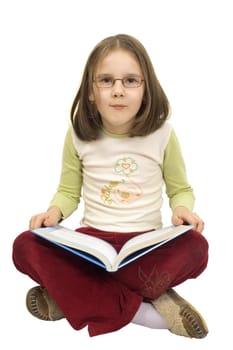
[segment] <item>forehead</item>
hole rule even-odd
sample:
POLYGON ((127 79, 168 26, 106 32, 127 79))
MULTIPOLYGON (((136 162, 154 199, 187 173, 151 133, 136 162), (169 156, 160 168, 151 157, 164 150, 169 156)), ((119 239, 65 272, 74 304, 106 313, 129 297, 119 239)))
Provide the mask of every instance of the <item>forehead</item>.
POLYGON ((141 68, 137 59, 135 55, 131 52, 127 50, 123 49, 114 49, 108 53, 102 58, 101 58, 97 64, 96 69, 96 74, 140 74, 142 73, 141 68))

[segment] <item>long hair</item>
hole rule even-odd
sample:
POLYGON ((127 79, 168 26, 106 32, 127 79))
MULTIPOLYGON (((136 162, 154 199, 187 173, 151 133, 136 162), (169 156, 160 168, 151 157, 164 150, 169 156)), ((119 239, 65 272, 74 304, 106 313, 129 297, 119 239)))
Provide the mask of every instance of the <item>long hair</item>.
POLYGON ((74 99, 71 109, 71 120, 75 133, 81 140, 90 141, 98 139, 102 125, 101 116, 98 111, 95 104, 91 102, 89 98, 93 91, 93 80, 95 71, 98 63, 112 51, 116 49, 123 49, 133 54, 139 64, 142 71, 145 85, 143 100, 130 131, 128 136, 145 136, 155 131, 161 127, 169 115, 170 109, 168 100, 156 76, 152 63, 144 46, 134 37, 124 34, 119 34, 104 39, 94 47, 87 60, 84 70, 80 86, 74 99))

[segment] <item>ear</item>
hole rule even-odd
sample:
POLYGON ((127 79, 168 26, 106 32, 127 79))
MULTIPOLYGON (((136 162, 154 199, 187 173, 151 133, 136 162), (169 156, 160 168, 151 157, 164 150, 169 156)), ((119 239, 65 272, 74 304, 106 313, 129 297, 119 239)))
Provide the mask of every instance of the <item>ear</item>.
POLYGON ((89 97, 89 101, 92 103, 95 101, 93 93, 91 93, 89 97))

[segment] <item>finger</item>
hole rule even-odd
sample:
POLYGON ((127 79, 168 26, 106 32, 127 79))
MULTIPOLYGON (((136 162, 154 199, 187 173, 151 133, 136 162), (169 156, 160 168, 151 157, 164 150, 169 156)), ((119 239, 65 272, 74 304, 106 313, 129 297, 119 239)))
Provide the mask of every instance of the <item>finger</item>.
POLYGON ((182 219, 175 215, 172 217, 172 224, 175 225, 182 225, 184 222, 182 219))
POLYGON ((203 221, 197 214, 193 213, 193 217, 192 224, 195 230, 199 232, 202 232, 204 229, 204 223, 203 221))
POLYGON ((57 220, 50 217, 49 217, 45 219, 43 224, 45 225, 43 226, 49 227, 50 226, 54 226, 57 222, 57 220))
POLYGON ((201 220, 199 220, 197 224, 197 226, 196 230, 201 233, 203 232, 204 228, 204 222, 201 220))
POLYGON ((29 222, 29 229, 31 229, 35 228, 35 224, 36 218, 34 215, 33 218, 32 216, 29 222))
POLYGON ((29 224, 29 228, 32 229, 37 228, 42 226, 44 222, 47 217, 47 214, 45 213, 41 213, 43 214, 39 214, 32 217, 29 224))

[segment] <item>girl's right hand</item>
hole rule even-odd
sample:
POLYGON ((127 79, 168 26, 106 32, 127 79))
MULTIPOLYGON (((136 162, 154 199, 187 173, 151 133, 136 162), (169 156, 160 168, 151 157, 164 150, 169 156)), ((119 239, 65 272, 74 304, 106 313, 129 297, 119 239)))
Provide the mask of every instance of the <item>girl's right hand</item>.
POLYGON ((62 217, 62 214, 59 208, 57 207, 50 207, 47 212, 42 213, 32 216, 29 223, 29 228, 30 230, 44 226, 48 227, 49 226, 53 226, 59 223, 62 217))

